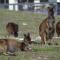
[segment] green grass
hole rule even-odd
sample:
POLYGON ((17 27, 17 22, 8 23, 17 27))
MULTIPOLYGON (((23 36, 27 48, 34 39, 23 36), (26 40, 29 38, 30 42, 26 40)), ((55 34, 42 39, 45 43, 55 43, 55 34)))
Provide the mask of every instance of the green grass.
MULTIPOLYGON (((0 35, 1 35, 5 36, 6 34, 6 24, 9 22, 14 22, 18 24, 19 26, 19 37, 23 37, 24 32, 25 33, 30 32, 31 36, 34 37, 38 36, 39 34, 38 30, 39 26, 39 25, 46 17, 46 15, 38 14, 30 12, 25 11, 21 11, 15 12, 17 11, 12 11, 0 9, 0 35), (24 23, 27 23, 29 25, 25 26, 21 25, 24 23)), ((48 56, 48 60, 60 60, 60 45, 59 47, 53 46, 46 46, 48 47, 44 46, 46 47, 41 47, 41 46, 36 44, 36 45, 33 46, 32 51, 33 52, 22 52, 20 51, 18 56, 14 57, 13 56, 13 60, 45 60, 42 58, 43 59, 38 59, 39 55, 40 56, 44 57, 45 56, 43 55, 48 56)), ((9 58, 9 56, 7 56, 1 55, 0 58, 0 60, 8 60, 9 58)), ((60 20, 60 16, 56 16, 55 19, 56 17, 56 22, 60 20)))
POLYGON ((0 26, 1 30, 0 31, 1 34, 4 32, 6 24, 9 22, 14 22, 18 24, 19 26, 19 31, 20 31, 24 32, 22 33, 29 32, 32 34, 37 35, 38 31, 37 28, 38 30, 38 24, 39 26, 41 19, 42 21, 44 16, 45 18, 45 15, 42 16, 42 15, 28 12, 18 11, 19 12, 5 10, 1 10, 0 13, 0 23, 1 21, 0 26), (24 22, 28 24, 27 26, 23 26, 22 23, 24 23, 24 22))
POLYGON ((0 55, 0 60, 10 60, 8 59, 14 60, 60 60, 60 53, 59 55, 60 51, 60 47, 56 46, 51 47, 53 46, 46 47, 48 46, 41 47, 40 45, 34 45, 34 48, 32 48, 32 51, 21 52, 20 50, 17 55, 18 56, 8 56, 0 55), (40 58, 41 58, 42 59, 40 59, 40 58), (45 59, 46 58, 48 59, 45 59))
MULTIPOLYGON (((23 36, 23 33, 30 32, 33 37, 36 36, 40 35, 39 34, 38 29, 39 31, 38 27, 39 29, 39 24, 45 19, 46 15, 38 14, 30 12, 24 11, 25 12, 21 11, 17 11, 19 12, 14 11, 4 10, 0 9, 0 35, 2 35, 6 34, 6 29, 5 28, 7 23, 10 22, 14 22, 18 24, 19 26, 19 31, 20 33, 21 30, 21 34, 19 33, 19 38, 21 36, 23 36), (27 23, 29 25, 25 26, 21 25, 24 23, 27 23)), ((57 18, 56 16, 56 20, 57 22, 60 18, 60 16, 58 16, 57 18)))

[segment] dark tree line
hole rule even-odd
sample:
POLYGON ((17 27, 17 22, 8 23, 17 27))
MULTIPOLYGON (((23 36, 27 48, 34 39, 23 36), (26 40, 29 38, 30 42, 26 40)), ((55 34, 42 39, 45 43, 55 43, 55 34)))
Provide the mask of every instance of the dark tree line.
POLYGON ((40 2, 48 2, 48 0, 40 0, 40 2))

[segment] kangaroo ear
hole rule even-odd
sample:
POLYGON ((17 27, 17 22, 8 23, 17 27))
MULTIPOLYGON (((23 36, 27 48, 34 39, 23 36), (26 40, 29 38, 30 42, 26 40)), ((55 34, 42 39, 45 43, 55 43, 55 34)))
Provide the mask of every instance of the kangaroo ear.
POLYGON ((28 36, 30 36, 30 33, 28 31, 28 36))
POLYGON ((24 34, 24 37, 26 37, 26 34, 24 34))

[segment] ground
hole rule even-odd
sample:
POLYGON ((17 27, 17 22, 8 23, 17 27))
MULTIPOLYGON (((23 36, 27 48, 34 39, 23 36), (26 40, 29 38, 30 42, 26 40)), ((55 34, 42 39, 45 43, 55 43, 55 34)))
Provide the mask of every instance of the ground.
MULTIPOLYGON (((39 29, 38 31, 39 25, 44 19, 45 19, 47 15, 44 15, 30 12, 24 11, 25 12, 21 11, 16 12, 18 11, 11 11, 0 9, 0 36, 6 36, 7 32, 6 34, 6 28, 5 28, 7 23, 10 22, 14 22, 18 24, 19 26, 19 37, 23 37, 23 34, 29 32, 30 32, 32 38, 34 38, 38 36, 39 36, 39 31, 38 33, 39 29)), ((11 60, 15 59, 16 60, 60 60, 60 53, 59 55, 60 51, 60 45, 54 46, 55 45, 47 46, 47 45, 42 47, 40 44, 33 44, 32 47, 32 51, 23 52, 19 51, 17 56, 13 57, 12 58, 11 60)), ((0 58, 0 60, 5 60, 3 59, 7 60, 10 60, 9 56, 7 56, 1 55, 0 58)), ((55 16, 56 20, 56 22, 60 20, 60 16, 55 16)), ((57 40, 55 41, 60 43, 60 40, 59 42, 60 39, 55 39, 53 40, 57 40)))
POLYGON ((39 45, 35 45, 33 49, 31 50, 33 51, 29 51, 23 52, 19 51, 17 54, 17 56, 10 56, 0 55, 0 60, 60 60, 60 53, 59 55, 60 51, 60 46, 52 46, 54 47, 50 46, 46 46, 42 47, 39 45))

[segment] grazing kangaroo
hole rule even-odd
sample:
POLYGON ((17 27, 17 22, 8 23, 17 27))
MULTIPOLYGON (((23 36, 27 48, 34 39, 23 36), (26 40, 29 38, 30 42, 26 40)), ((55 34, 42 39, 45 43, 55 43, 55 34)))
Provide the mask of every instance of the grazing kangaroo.
POLYGON ((16 23, 10 22, 6 25, 6 29, 9 35, 14 35, 12 36, 18 37, 18 25, 16 23))

